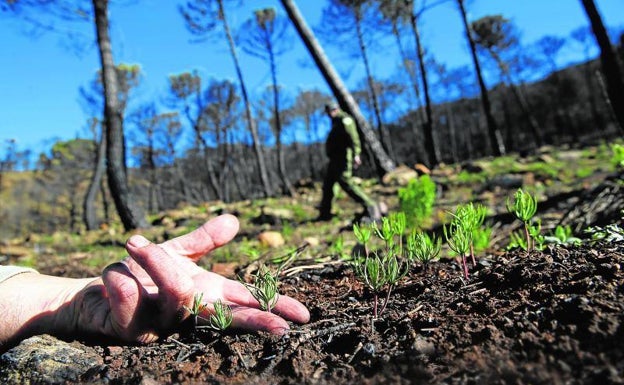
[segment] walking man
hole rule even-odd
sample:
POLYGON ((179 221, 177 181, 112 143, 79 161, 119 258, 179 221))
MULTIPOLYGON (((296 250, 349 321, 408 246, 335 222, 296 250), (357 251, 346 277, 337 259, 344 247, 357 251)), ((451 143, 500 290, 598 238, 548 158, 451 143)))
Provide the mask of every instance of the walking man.
POLYGON ((350 115, 340 109, 337 103, 332 103, 325 106, 325 111, 331 119, 331 130, 328 135, 325 146, 326 152, 329 159, 322 190, 322 200, 320 206, 318 220, 325 221, 331 219, 331 208, 334 195, 333 190, 334 183, 338 183, 341 187, 350 197, 363 206, 365 215, 374 221, 380 219, 381 215, 378 204, 373 200, 354 182, 352 177, 353 169, 361 165, 361 145, 355 121, 350 115))

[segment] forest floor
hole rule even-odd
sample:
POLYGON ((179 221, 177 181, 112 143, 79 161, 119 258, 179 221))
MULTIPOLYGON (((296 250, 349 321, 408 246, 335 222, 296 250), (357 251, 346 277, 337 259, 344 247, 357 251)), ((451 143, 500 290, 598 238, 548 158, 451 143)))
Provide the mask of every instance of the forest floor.
MULTIPOLYGON (((148 346, 117 346, 72 344, 96 357, 98 364, 85 373, 60 381, 117 384, 203 383, 216 384, 551 384, 624 384, 624 240, 621 233, 613 233, 611 238, 595 241, 582 230, 615 224, 623 227, 624 194, 623 175, 611 172, 607 166, 569 178, 544 176, 533 167, 458 185, 440 177, 444 172, 433 170, 439 184, 438 214, 468 200, 486 203, 491 212, 486 223, 495 230, 490 248, 480 253, 466 280, 453 258, 442 258, 426 268, 417 264, 394 291, 386 310, 375 320, 371 314, 372 295, 356 277, 349 263, 335 254, 336 235, 352 240, 349 223, 358 209, 343 199, 339 218, 325 225, 310 223, 309 219, 275 221, 264 211, 244 223, 237 241, 244 243, 266 229, 289 233, 288 241, 295 243, 312 235, 321 241, 282 272, 280 292, 301 300, 311 311, 311 321, 305 325, 291 325, 291 331, 281 338, 262 333, 216 332, 202 329, 190 334, 180 333, 148 346), (505 250, 511 232, 520 227, 505 210, 505 201, 519 186, 540 187, 538 213, 545 233, 559 225, 568 225, 583 241, 580 245, 550 244, 543 251, 505 250), (469 195, 455 195, 460 189, 469 195)), ((37 265, 40 270, 72 276, 88 275, 97 269, 77 263, 46 261, 37 265)), ((211 266, 216 270, 227 266, 233 274, 247 272, 255 265, 233 260, 229 255, 242 250, 229 250, 220 256, 226 263, 211 266)), ((396 186, 376 186, 370 189, 378 196, 386 197, 392 210, 396 209, 396 186)), ((318 198, 318 185, 298 196, 306 206, 318 198)), ((570 160, 571 154, 542 155, 533 161, 548 165, 553 158, 570 160)), ((272 207, 288 207, 294 200, 270 202, 272 207)), ((429 229, 439 231, 439 220, 433 219, 429 229)), ((30 374, 34 382, 45 380, 45 375, 30 374)), ((464 165, 463 169, 490 167, 483 164, 464 165)), ((240 206, 230 206, 227 211, 240 211, 240 206)), ((457 168, 446 176, 460 174, 457 168)), ((577 150, 574 161, 583 157, 577 150)))

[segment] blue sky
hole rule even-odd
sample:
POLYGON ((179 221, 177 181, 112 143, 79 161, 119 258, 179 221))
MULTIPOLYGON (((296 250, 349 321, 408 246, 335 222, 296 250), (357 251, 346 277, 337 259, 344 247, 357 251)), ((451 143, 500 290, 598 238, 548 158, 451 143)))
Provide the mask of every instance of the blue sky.
MULTIPOLYGON (((90 44, 79 53, 69 48, 59 35, 48 33, 36 37, 26 36, 22 24, 3 15, 0 19, 0 69, 0 96, 0 158, 4 154, 5 140, 15 139, 19 150, 30 149, 36 153, 47 149, 54 141, 88 136, 85 123, 88 116, 80 106, 78 89, 92 80, 100 64, 94 44, 90 44)), ((139 96, 163 95, 167 86, 167 75, 198 69, 203 76, 234 79, 234 72, 229 55, 223 46, 206 43, 194 43, 176 8, 178 1, 138 0, 111 4, 110 15, 115 61, 141 64, 144 76, 139 96)), ((568 37, 571 31, 588 23, 579 0, 474 0, 468 3, 471 20, 490 14, 500 14, 512 20, 521 33, 523 44, 528 44, 547 34, 568 37)), ((438 60, 451 68, 470 63, 461 23, 454 2, 429 11, 424 15, 421 33, 424 45, 438 60)), ((317 88, 327 92, 325 83, 312 64, 298 37, 294 35, 295 49, 279 59, 280 81, 289 91, 317 88), (304 61, 309 63, 303 69, 300 64, 304 61)), ((268 69, 264 63, 241 52, 244 75, 252 92, 260 92, 270 81, 268 69)), ((624 29, 624 0, 595 0, 607 26, 624 29)), ((325 46, 329 57, 334 60, 339 72, 354 71, 344 79, 349 87, 353 87, 362 79, 362 69, 348 64, 337 47, 325 46)), ((245 8, 229 15, 230 23, 235 26, 246 20, 254 9, 274 6, 279 12, 283 12, 278 0, 247 0, 245 8)), ((298 5, 311 27, 318 27, 324 1, 298 0, 298 5)), ((372 54, 373 70, 378 77, 388 76, 395 70, 396 60, 385 61, 389 54, 372 54)), ((561 58, 561 65, 583 59, 583 52, 568 46, 561 58)), ((70 26, 88 40, 94 37, 93 26, 70 26)))

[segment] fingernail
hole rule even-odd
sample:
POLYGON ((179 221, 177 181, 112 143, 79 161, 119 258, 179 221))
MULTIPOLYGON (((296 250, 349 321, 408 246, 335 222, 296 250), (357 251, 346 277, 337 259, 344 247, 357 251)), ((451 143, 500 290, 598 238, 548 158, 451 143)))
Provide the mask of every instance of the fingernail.
POLYGON ((144 247, 150 244, 150 241, 145 238, 145 237, 138 235, 134 235, 128 240, 128 244, 133 247, 138 248, 144 247))

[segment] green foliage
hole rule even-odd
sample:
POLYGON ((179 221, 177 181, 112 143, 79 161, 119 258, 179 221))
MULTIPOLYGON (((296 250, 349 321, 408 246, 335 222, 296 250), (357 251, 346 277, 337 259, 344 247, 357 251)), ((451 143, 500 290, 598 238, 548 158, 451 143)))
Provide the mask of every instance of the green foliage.
MULTIPOLYGON (((518 189, 514 195, 514 200, 513 205, 507 197, 506 204, 507 210, 517 218, 524 223, 527 250, 533 250, 535 241, 540 233, 535 231, 535 226, 531 226, 531 221, 537 210, 537 199, 531 194, 520 189, 518 189)), ((541 229, 541 225, 537 226, 541 229)))
POLYGON ((190 308, 185 306, 184 307, 191 315, 194 327, 200 327, 202 326, 197 326, 199 317, 200 318, 208 321, 208 327, 220 331, 227 329, 231 324, 233 317, 231 307, 220 300, 218 300, 213 304, 214 308, 214 313, 207 319, 200 315, 207 309, 207 305, 203 301, 203 293, 196 293, 193 298, 193 303, 190 308))
POLYGON ((241 278, 240 281, 249 291, 258 302, 261 308, 269 313, 276 304, 279 296, 278 289, 279 282, 278 273, 273 273, 264 265, 260 265, 259 269, 253 276, 253 284, 246 283, 241 278))
POLYGON ((380 225, 374 222, 363 226, 354 225, 353 230, 355 237, 364 247, 364 254, 355 254, 352 264, 355 274, 372 292, 374 297, 373 318, 377 318, 383 311, 389 302, 392 289, 409 271, 409 261, 404 257, 406 252, 403 247, 402 236, 406 226, 406 218, 404 213, 398 213, 383 218, 380 225), (370 252, 368 247, 373 235, 383 241, 384 246, 382 250, 370 252), (386 296, 382 308, 378 311, 378 295, 385 290, 386 296))
POLYGON ((488 226, 486 227, 479 227, 473 230, 472 238, 474 253, 478 253, 483 251, 487 249, 490 245, 491 240, 492 228, 488 226))
POLYGON ((455 177, 458 183, 469 184, 480 183, 484 183, 488 177, 482 172, 476 173, 472 173, 465 170, 461 170, 455 177))
POLYGON ((509 251, 510 250, 518 249, 519 248, 523 250, 528 250, 528 246, 526 240, 526 238, 523 233, 517 231, 513 231, 510 235, 509 242, 505 250, 509 251))
POLYGON ((241 254, 246 256, 250 259, 248 260, 254 261, 260 258, 261 254, 260 249, 259 251, 258 245, 254 245, 250 240, 244 239, 240 244, 239 251, 241 254))
POLYGON ((454 217, 448 226, 443 226, 444 235, 451 250, 451 254, 455 254, 461 257, 465 278, 468 278, 468 268, 466 262, 466 256, 469 252, 473 265, 476 265, 475 254, 475 250, 485 250, 489 245, 491 232, 491 228, 483 226, 487 213, 487 208, 480 204, 476 204, 470 203, 456 206, 455 212, 450 214, 454 217))
POLYGON ((290 222, 286 221, 284 221, 282 225, 282 230, 281 232, 284 237, 285 238, 289 238, 293 235, 294 231, 294 228, 290 222))
POLYGON ((211 314, 208 320, 208 327, 220 331, 227 329, 231 325, 233 318, 232 310, 229 305, 224 303, 219 299, 213 304, 214 308, 214 313, 211 314))
POLYGON ((512 214, 518 219, 525 223, 529 222, 535 214, 537 210, 537 199, 529 193, 525 192, 521 189, 518 189, 514 196, 514 201, 512 205, 509 198, 507 198, 506 203, 507 210, 512 214))
POLYGON ((533 249, 538 250, 544 250, 545 237, 541 233, 541 221, 539 219, 526 227, 525 234, 518 232, 512 232, 510 235, 510 241, 505 250, 511 250, 519 248, 525 251, 528 251, 533 249))
POLYGON ((422 227, 423 223, 431 216, 436 197, 436 185, 427 174, 411 180, 410 180, 407 186, 398 190, 399 203, 401 212, 405 213, 407 222, 410 227, 422 227))
POLYGON ((300 205, 292 205, 291 209, 293 213, 294 220, 298 222, 302 222, 308 218, 308 214, 306 210, 300 205))
POLYGON ((565 226, 557 225, 553 232, 553 233, 544 237, 544 243, 547 244, 564 245, 562 244, 581 245, 581 239, 573 236, 571 227, 569 225, 565 226))
POLYGON ((415 260, 423 264, 426 268, 431 261, 437 258, 440 252, 442 240, 434 235, 430 237, 427 233, 415 231, 408 236, 406 245, 408 258, 411 260, 415 260))
POLYGON ((350 260, 351 256, 347 253, 345 251, 344 243, 344 239, 342 236, 338 236, 330 246, 331 254, 335 256, 338 256, 339 259, 344 260, 350 260))
POLYGON ((450 249, 463 258, 470 250, 470 245, 472 241, 472 233, 469 228, 468 228, 458 221, 453 221, 449 224, 443 226, 444 236, 450 249))
POLYGON ((613 166, 617 169, 624 169, 624 145, 621 145, 616 143, 611 145, 611 149, 612 155, 610 161, 613 166))
POLYGON ((198 319, 201 315, 201 314, 206 308, 206 304, 202 302, 203 298, 203 293, 196 293, 193 298, 193 303, 191 308, 184 306, 184 307, 190 314, 192 318, 193 323, 193 327, 197 327, 198 319))
POLYGON ((592 175, 594 172, 594 168, 592 167, 580 167, 577 171, 576 169, 575 176, 578 178, 585 178, 592 175))
POLYGON ((618 242, 624 242, 624 229, 617 224, 610 224, 604 227, 598 226, 586 228, 585 232, 591 236, 592 241, 618 242))

